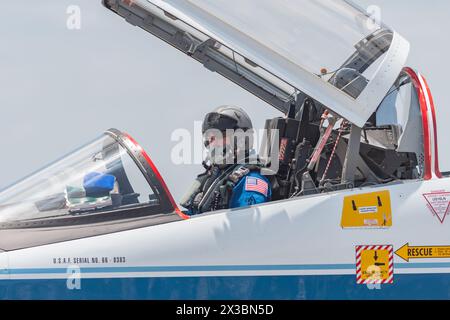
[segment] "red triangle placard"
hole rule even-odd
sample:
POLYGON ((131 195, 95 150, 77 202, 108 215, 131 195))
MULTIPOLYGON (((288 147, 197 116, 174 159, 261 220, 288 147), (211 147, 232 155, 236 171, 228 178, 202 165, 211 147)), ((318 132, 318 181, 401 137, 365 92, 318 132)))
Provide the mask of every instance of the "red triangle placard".
POLYGON ((446 217, 449 210, 450 204, 450 192, 431 192, 433 193, 423 194, 423 195, 427 202, 429 208, 432 212, 439 220, 442 224, 444 222, 445 218, 446 217))

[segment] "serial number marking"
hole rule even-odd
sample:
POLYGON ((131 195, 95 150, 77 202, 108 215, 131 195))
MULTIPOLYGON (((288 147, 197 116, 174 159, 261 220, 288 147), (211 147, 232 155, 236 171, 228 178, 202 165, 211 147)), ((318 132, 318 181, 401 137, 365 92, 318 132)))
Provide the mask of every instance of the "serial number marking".
POLYGON ((83 264, 123 264, 127 261, 126 257, 122 256, 119 256, 115 257, 56 257, 52 258, 53 262, 53 264, 59 265, 68 264, 78 264, 76 265, 83 264))

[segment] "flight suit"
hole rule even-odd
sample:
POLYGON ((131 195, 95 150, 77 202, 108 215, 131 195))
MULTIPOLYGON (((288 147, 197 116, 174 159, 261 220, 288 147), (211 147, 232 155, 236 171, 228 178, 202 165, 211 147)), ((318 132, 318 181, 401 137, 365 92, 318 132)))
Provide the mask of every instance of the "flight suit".
POLYGON ((197 177, 198 187, 195 188, 181 205, 187 209, 187 214, 192 215, 223 209, 244 207, 264 203, 270 201, 272 194, 271 185, 268 179, 260 173, 259 167, 242 165, 235 165, 227 168, 220 169, 217 167, 213 167, 197 177))

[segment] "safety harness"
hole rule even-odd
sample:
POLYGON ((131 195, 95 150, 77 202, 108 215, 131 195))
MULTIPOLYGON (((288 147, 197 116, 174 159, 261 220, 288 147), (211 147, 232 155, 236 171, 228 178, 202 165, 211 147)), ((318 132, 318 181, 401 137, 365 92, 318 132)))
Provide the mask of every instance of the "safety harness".
POLYGON ((196 214, 228 208, 233 189, 243 177, 254 171, 260 171, 263 166, 259 164, 235 164, 222 169, 216 166, 207 167, 205 172, 197 176, 195 183, 197 187, 190 190, 189 194, 184 197, 185 200, 181 205, 196 214))

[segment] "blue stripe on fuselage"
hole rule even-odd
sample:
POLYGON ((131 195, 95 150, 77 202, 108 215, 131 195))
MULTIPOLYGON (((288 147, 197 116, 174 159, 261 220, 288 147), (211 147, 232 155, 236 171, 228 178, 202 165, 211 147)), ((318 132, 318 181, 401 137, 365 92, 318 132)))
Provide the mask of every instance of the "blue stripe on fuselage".
MULTIPOLYGON (((81 267, 81 273, 127 273, 158 272, 182 272, 235 271, 281 271, 330 270, 355 270, 355 264, 312 264, 310 265, 239 265, 183 266, 144 266, 110 267, 81 267)), ((8 270, 0 270, 0 273, 8 273, 12 275, 51 274, 67 274, 67 268, 16 268, 8 270)), ((450 262, 432 262, 430 263, 399 263, 395 264, 395 269, 431 269, 450 268, 450 262)))
POLYGON ((450 274, 403 274, 394 276, 394 285, 381 285, 381 290, 370 290, 364 285, 357 285, 355 275, 276 276, 209 277, 157 278, 116 278, 94 279, 81 279, 81 290, 68 290, 66 279, 40 280, 0 280, 0 299, 171 299, 303 299, 450 299, 450 274))

